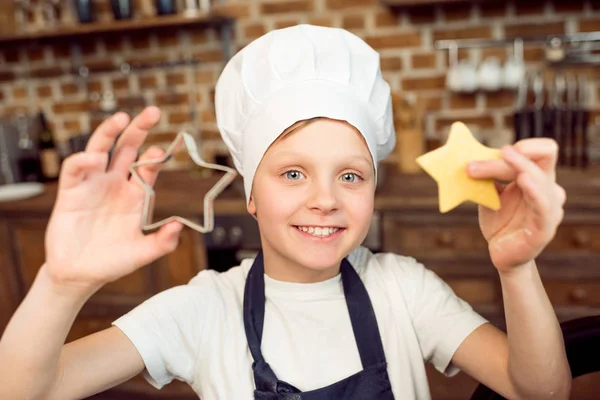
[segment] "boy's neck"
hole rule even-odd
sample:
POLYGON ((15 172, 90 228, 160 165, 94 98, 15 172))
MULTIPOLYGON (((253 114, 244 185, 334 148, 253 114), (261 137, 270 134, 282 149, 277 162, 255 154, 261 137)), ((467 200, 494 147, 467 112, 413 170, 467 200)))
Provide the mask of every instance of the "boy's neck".
POLYGON ((315 283, 325 281, 334 277, 340 273, 340 263, 325 269, 321 269, 317 270, 308 268, 293 262, 291 260, 281 258, 270 252, 263 252, 264 260, 264 270, 266 275, 275 280, 279 281, 297 283, 315 283))

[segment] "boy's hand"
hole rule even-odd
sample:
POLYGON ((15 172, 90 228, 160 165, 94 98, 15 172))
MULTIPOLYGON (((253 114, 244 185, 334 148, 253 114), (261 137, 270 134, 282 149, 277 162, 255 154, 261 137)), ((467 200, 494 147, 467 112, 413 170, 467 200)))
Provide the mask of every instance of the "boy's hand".
MULTIPOLYGON (((175 249, 183 225, 178 222, 169 223, 150 235, 144 235, 141 229, 141 216, 144 198, 144 192, 140 184, 130 177, 128 167, 136 160, 139 150, 149 131, 160 119, 160 110, 155 107, 148 107, 130 122, 126 114, 118 113, 102 123, 92 135, 84 152, 77 153, 65 160, 59 178, 57 199, 46 232, 46 272, 60 286, 96 290, 104 284, 118 279, 149 263, 175 249), (108 154, 117 136, 123 132, 115 147, 112 160, 108 166, 108 154)), ((139 168, 140 177, 153 186, 158 173, 158 166, 152 165, 139 168)), ((139 159, 160 158, 164 151, 157 147, 150 147, 139 159)))
POLYGON ((488 242, 492 262, 500 272, 508 272, 535 259, 553 238, 557 228, 563 218, 563 208, 566 198, 565 190, 555 182, 555 175, 558 147, 554 140, 545 138, 523 139, 511 146, 502 147, 502 160, 475 162, 468 166, 467 173, 474 178, 491 178, 509 183, 505 186, 497 185, 500 194, 501 208, 497 211, 479 206, 479 223, 484 236, 488 242))

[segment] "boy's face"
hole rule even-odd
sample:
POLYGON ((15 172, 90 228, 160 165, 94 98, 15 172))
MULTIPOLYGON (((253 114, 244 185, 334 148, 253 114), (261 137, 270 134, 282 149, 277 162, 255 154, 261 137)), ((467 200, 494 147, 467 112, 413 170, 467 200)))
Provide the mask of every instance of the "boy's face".
POLYGON ((352 126, 344 122, 327 119, 319 119, 280 138, 272 144, 265 154, 255 174, 252 193, 247 210, 258 218, 263 250, 266 262, 278 270, 277 275, 281 278, 292 280, 310 280, 310 276, 322 278, 337 272, 341 259, 362 243, 368 231, 374 205, 375 178, 372 158, 362 135, 352 126))

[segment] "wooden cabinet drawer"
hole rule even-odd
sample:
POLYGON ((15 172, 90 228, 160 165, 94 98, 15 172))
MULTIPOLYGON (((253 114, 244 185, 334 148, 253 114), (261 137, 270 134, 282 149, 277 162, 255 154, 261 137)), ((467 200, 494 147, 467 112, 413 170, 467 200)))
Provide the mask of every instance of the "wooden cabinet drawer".
POLYGON ((496 281, 481 279, 445 279, 445 281, 458 296, 467 302, 473 305, 482 304, 498 304, 502 302, 502 294, 500 285, 496 281))
POLYGON ((555 237, 548 245, 546 250, 552 252, 557 251, 572 251, 581 250, 596 251, 600 252, 600 225, 568 225, 562 224, 557 230, 555 237))
POLYGON ((549 298, 554 306, 581 306, 600 307, 600 281, 549 281, 547 280, 543 282, 549 298))
POLYGON ((488 254, 488 245, 480 230, 476 216, 469 215, 460 217, 454 216, 447 218, 433 217, 429 215, 420 215, 409 216, 389 214, 383 217, 383 245, 384 251, 418 257, 431 255, 432 253, 441 254, 451 254, 455 252, 477 254, 488 254))

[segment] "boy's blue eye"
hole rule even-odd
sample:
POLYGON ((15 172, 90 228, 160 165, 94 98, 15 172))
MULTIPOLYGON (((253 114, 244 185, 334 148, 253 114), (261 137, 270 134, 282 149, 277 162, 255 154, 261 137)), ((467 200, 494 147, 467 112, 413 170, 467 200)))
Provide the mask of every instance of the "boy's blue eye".
POLYGON ((296 170, 292 170, 285 172, 285 174, 283 175, 287 176, 285 177, 291 180, 297 180, 301 179, 302 175, 302 173, 296 170))
POLYGON ((342 175, 341 179, 345 182, 349 183, 353 183, 357 181, 359 178, 357 174, 353 173, 346 173, 342 175))

